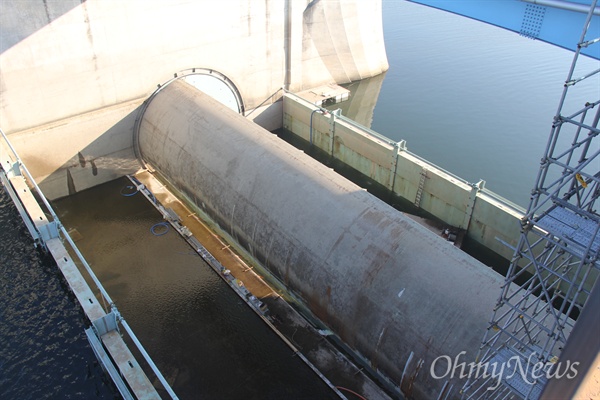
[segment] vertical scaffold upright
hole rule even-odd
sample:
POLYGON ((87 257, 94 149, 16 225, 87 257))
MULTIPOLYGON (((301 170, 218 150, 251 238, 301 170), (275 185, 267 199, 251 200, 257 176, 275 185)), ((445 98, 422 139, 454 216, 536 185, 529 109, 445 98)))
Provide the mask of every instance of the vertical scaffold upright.
POLYGON ((521 233, 513 255, 499 299, 479 350, 476 364, 461 391, 463 399, 538 399, 550 375, 564 373, 565 366, 560 364, 560 354, 576 321, 579 311, 584 305, 600 272, 599 250, 600 246, 600 214, 596 208, 600 190, 600 150, 598 122, 600 118, 600 100, 585 103, 582 108, 574 112, 569 111, 568 94, 588 83, 598 85, 596 78, 600 70, 579 74, 577 64, 582 48, 598 44, 600 38, 585 40, 596 6, 593 0, 562 93, 527 211, 521 222, 521 233))

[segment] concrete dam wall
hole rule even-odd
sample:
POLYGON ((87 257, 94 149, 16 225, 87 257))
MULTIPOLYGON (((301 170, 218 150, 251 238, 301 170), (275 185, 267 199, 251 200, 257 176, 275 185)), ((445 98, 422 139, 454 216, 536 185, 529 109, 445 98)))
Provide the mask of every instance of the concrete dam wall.
POLYGON ((177 74, 201 73, 228 80, 241 99, 240 110, 247 114, 260 105, 264 106, 251 116, 271 130, 281 126, 281 88, 298 91, 332 82, 345 83, 377 75, 388 69, 383 38, 380 0, 367 2, 354 0, 303 1, 231 0, 224 2, 209 0, 129 0, 124 2, 63 0, 59 1, 3 1, 0 22, 0 123, 49 198, 61 197, 135 171, 138 167, 132 149, 132 134, 136 116, 142 103, 156 88, 177 74))
MULTIPOLYGON (((436 398, 446 380, 433 378, 430 369, 435 358, 446 355, 452 358, 466 350, 465 360, 473 359, 497 298, 502 278, 491 270, 404 215, 257 125, 240 116, 182 80, 175 80, 154 96, 141 120, 139 141, 142 157, 211 217, 304 301, 313 313, 339 335, 342 340, 405 391, 411 391, 416 398, 436 398)), ((436 362, 436 375, 443 376, 447 365, 436 362)))

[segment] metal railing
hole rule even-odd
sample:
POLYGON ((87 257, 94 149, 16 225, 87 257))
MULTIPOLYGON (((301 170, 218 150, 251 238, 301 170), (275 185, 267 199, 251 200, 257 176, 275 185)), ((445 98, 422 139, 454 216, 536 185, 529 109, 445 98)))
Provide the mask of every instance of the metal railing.
MULTIPOLYGON (((357 122, 343 115, 334 115, 330 110, 317 106, 294 93, 285 90, 285 95, 300 103, 312 108, 316 111, 320 111, 332 115, 331 117, 341 121, 358 129, 365 135, 372 138, 383 142, 394 147, 401 148, 403 153, 407 154, 421 162, 427 165, 428 170, 436 170, 467 186, 473 187, 476 183, 470 182, 463 178, 447 170, 412 152, 406 148, 406 141, 402 140, 398 142, 357 122)), ((486 195, 491 198, 502 206, 516 213, 524 214, 525 208, 486 188, 481 188, 481 193, 486 195)))
MULTIPOLYGON (((53 221, 57 226, 63 237, 68 243, 87 272, 102 296, 103 300, 109 304, 110 309, 117 317, 117 322, 120 323, 160 382, 172 399, 178 398, 164 377, 147 352, 133 331, 124 318, 120 315, 114 302, 97 277, 60 220, 30 172, 20 158, 6 135, 0 127, 0 135, 12 153, 15 162, 18 166, 20 170, 25 176, 34 189, 50 215, 53 221)), ((103 310, 108 313, 108 310, 103 310)))

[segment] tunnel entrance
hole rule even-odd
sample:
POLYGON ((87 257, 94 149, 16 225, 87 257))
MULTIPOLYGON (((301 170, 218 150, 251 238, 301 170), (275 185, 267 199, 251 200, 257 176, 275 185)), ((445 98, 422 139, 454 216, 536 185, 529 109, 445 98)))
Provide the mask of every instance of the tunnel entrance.
POLYGON ((224 105, 236 112, 242 114, 245 110, 242 97, 238 89, 232 81, 220 72, 209 69, 201 68, 194 68, 190 70, 184 71, 184 75, 179 77, 189 84, 212 97, 224 105))
POLYGON ((180 80, 185 82, 191 86, 208 95, 226 107, 239 114, 244 115, 245 109, 243 99, 239 90, 232 80, 220 72, 206 68, 191 68, 175 73, 173 78, 163 84, 159 84, 157 89, 150 95, 139 109, 137 115, 133 131, 133 147, 135 155, 141 167, 146 169, 146 164, 140 152, 139 143, 139 138, 140 126, 146 111, 152 101, 160 92, 173 83, 180 80))

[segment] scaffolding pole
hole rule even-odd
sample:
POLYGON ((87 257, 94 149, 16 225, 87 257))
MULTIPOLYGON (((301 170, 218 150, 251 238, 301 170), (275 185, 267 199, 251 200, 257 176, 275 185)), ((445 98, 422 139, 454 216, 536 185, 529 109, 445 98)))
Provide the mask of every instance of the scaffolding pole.
POLYGON ((600 215, 596 207, 600 191, 600 148, 598 123, 600 119, 600 99, 587 102, 574 112, 567 109, 566 100, 570 93, 593 79, 599 73, 600 69, 575 77, 576 66, 582 48, 599 43, 598 38, 585 38, 597 5, 595 0, 591 4, 558 105, 526 214, 521 220, 520 235, 496 306, 478 352, 476 362, 484 366, 502 365, 507 368, 503 374, 470 376, 460 391, 464 399, 538 399, 547 383, 561 366, 561 353, 577 322, 580 312, 586 304, 600 273, 600 215))

